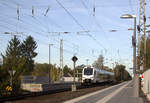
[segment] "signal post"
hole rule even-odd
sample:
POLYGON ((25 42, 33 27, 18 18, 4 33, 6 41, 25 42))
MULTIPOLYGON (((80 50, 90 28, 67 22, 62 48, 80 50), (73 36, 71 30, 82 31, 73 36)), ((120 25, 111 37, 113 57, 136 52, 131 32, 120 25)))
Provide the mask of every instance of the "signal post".
POLYGON ((75 77, 75 67, 76 61, 79 59, 75 56, 72 57, 72 58, 74 69, 74 76, 72 88, 72 91, 76 91, 76 90, 75 77))

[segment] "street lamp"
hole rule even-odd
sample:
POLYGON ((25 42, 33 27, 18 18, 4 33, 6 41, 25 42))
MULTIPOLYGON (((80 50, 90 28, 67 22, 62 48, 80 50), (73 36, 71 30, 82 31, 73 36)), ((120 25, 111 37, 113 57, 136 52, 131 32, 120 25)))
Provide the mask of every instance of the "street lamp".
POLYGON ((134 33, 132 37, 133 53, 133 73, 135 77, 136 71, 136 15, 125 14, 123 15, 119 18, 126 19, 134 19, 134 33))

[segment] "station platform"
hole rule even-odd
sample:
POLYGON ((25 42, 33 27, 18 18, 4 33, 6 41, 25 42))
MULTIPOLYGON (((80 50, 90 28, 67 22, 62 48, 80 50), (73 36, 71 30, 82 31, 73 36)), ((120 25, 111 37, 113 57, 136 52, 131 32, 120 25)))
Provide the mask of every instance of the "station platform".
POLYGON ((104 89, 96 92, 85 95, 68 101, 63 102, 66 103, 144 103, 142 99, 143 98, 134 97, 133 92, 133 80, 125 82, 124 82, 120 84, 104 89))

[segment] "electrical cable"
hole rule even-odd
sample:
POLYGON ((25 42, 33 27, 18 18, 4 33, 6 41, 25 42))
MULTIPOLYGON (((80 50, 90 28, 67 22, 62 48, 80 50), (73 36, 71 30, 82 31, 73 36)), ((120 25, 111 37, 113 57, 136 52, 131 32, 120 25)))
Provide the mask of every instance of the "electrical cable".
MULTIPOLYGON (((77 20, 64 6, 57 0, 56 1, 67 13, 75 22, 76 24, 80 26, 84 31, 85 29, 77 20)), ((107 50, 104 46, 95 39, 91 34, 87 33, 89 37, 93 39, 98 45, 106 50, 107 50)))
MULTIPOLYGON (((27 29, 38 34, 38 35, 42 33, 39 32, 36 32, 31 29, 24 27, 22 28, 27 29)), ((15 25, 7 22, 3 22, 9 24, 10 25, 15 26, 15 25)), ((64 49, 64 51, 71 53, 70 51, 64 49)), ((10 29, 10 28, 4 26, 5 28, 10 29)), ((11 30, 15 32, 12 28, 11 30)), ((56 40, 55 38, 54 40, 56 40)), ((1 22, 2 22, 2 21, 1 20, 1 22)), ((0 26, 1 26, 1 25, 0 24, 0 26)), ((47 37, 46 36, 46 38, 47 38, 47 37)), ((59 42, 59 41, 58 40, 58 42, 59 42)), ((57 47, 57 49, 58 49, 58 48, 57 47)), ((73 53, 72 52, 72 54, 73 54, 73 53)))

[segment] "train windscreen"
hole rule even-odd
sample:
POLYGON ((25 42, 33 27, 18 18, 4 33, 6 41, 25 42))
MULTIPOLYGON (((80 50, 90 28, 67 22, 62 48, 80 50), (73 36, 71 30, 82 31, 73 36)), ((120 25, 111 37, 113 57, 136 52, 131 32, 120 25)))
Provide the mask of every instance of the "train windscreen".
POLYGON ((93 73, 93 69, 91 68, 85 68, 84 71, 84 75, 92 75, 93 73))

